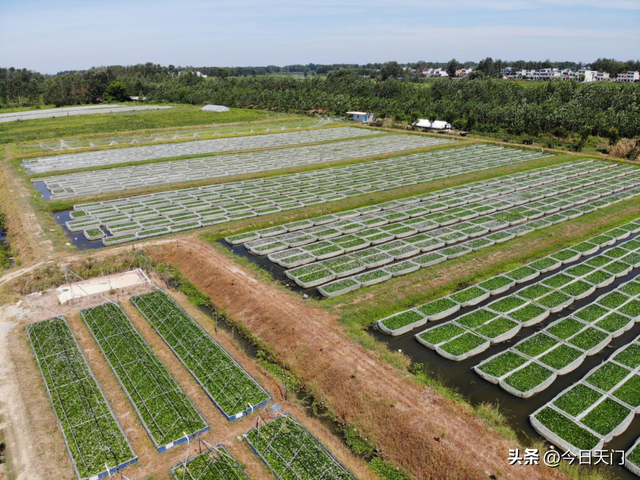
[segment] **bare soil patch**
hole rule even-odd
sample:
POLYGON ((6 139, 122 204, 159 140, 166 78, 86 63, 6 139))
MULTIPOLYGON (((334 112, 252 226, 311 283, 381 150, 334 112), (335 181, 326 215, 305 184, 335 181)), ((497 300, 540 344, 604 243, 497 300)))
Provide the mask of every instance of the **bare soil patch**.
POLYGON ((252 273, 200 240, 178 241, 172 245, 158 245, 148 253, 159 260, 173 263, 234 320, 244 325, 261 341, 272 349, 276 357, 307 385, 340 419, 359 428, 365 437, 372 439, 383 455, 419 478, 486 478, 501 471, 510 478, 537 479, 561 478, 561 473, 544 468, 521 468, 508 466, 508 451, 513 445, 484 427, 481 420, 465 408, 430 389, 422 387, 403 377, 388 364, 350 339, 338 324, 336 317, 319 308, 306 304, 302 298, 257 280, 252 273))
MULTIPOLYGON (((149 291, 154 287, 140 285, 110 294, 91 296, 73 300, 64 305, 59 305, 55 290, 30 295, 17 304, 6 305, 0 309, 0 419, 11 457, 11 472, 15 480, 62 479, 74 479, 75 475, 24 329, 25 324, 59 315, 66 317, 97 379, 140 461, 123 472, 130 478, 149 478, 169 480, 169 469, 189 456, 193 456, 212 446, 224 444, 245 469, 252 479, 264 479, 275 480, 273 476, 243 440, 242 435, 254 427, 260 416, 267 421, 277 414, 268 407, 235 422, 228 422, 148 323, 130 303, 128 297, 149 291), (118 301, 135 326, 198 409, 210 426, 210 431, 201 436, 203 441, 176 447, 162 454, 157 452, 129 402, 79 314, 80 310, 104 303, 109 300, 118 301)), ((364 462, 355 458, 342 443, 317 420, 308 417, 303 406, 290 397, 288 401, 282 397, 278 379, 274 379, 248 357, 225 330, 218 328, 213 320, 189 303, 184 296, 171 292, 186 310, 245 368, 272 394, 281 411, 293 414, 329 448, 331 452, 359 478, 369 480, 376 479, 364 462)))

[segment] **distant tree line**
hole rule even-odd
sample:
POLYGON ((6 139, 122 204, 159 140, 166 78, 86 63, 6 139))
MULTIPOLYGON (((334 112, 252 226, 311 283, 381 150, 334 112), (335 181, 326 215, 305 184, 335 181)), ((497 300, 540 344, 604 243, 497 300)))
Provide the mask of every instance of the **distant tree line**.
POLYGON ((5 68, 0 67, 0 105, 31 106, 39 104, 42 87, 45 81, 45 77, 39 73, 27 69, 5 68))
MULTIPOLYGON (((303 78, 281 75, 220 75, 203 78, 194 73, 195 69, 170 66, 166 67, 149 63, 143 65, 98 67, 85 71, 66 72, 48 77, 26 70, 1 69, 0 97, 5 105, 16 105, 16 99, 35 102, 39 91, 47 104, 70 105, 110 100, 121 101, 132 95, 145 96, 149 102, 167 102, 193 104, 216 103, 233 107, 265 109, 286 112, 327 112, 342 114, 352 109, 375 112, 380 117, 393 117, 401 121, 411 121, 417 118, 435 118, 448 121, 458 128, 483 132, 506 132, 510 134, 538 136, 542 134, 614 137, 618 136, 630 138, 640 136, 640 84, 581 83, 570 81, 549 81, 542 85, 524 86, 514 82, 496 81, 492 75, 504 64, 499 60, 485 59, 477 66, 487 70, 486 78, 436 79, 426 84, 416 84, 414 71, 429 64, 402 65, 395 62, 330 70, 326 76, 314 75, 303 78)), ((452 59, 440 68, 452 69, 464 65, 452 59)))
POLYGON ((349 70, 338 70, 328 74, 325 78, 314 77, 303 80, 286 77, 260 77, 203 79, 193 75, 178 77, 163 83, 147 93, 149 100, 199 104, 211 102, 233 107, 256 108, 290 112, 332 112, 340 114, 352 109, 375 112, 381 117, 394 117, 402 121, 411 121, 417 118, 436 118, 448 121, 459 128, 488 132, 506 132, 517 135, 532 135, 566 133, 589 135, 610 136, 613 128, 620 136, 632 138, 640 135, 640 84, 613 85, 606 83, 581 83, 569 81, 551 81, 535 87, 522 86, 514 82, 496 81, 490 78, 481 80, 463 79, 454 81, 445 78, 435 80, 425 87, 391 77, 384 80, 363 77, 349 70))
POLYGON ((479 62, 476 66, 476 72, 480 72, 485 76, 496 77, 501 75, 501 70, 507 67, 511 67, 517 70, 538 70, 546 68, 570 69, 576 71, 587 66, 592 70, 607 72, 611 74, 611 78, 615 78, 618 73, 629 71, 640 71, 640 60, 630 60, 625 62, 612 59, 600 58, 593 62, 586 64, 579 62, 564 61, 560 62, 551 62, 550 60, 540 61, 526 61, 522 60, 514 61, 506 61, 499 59, 494 59, 487 57, 479 62))

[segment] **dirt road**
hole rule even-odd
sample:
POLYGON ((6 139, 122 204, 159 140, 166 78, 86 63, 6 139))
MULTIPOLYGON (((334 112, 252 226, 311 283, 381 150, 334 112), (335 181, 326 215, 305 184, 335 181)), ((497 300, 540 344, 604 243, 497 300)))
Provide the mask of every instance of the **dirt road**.
POLYGON ((502 473, 513 479, 546 479, 560 477, 558 472, 544 468, 520 468, 507 465, 510 443, 484 427, 478 417, 439 393, 404 378, 388 364, 350 339, 331 315, 319 308, 307 305, 303 299, 291 293, 257 280, 250 271, 239 266, 227 257, 200 240, 192 239, 158 246, 148 251, 151 256, 174 264, 234 320, 243 324, 260 340, 270 346, 278 360, 289 367, 339 418, 359 428, 365 437, 372 439, 384 455, 419 478, 485 478, 502 473))

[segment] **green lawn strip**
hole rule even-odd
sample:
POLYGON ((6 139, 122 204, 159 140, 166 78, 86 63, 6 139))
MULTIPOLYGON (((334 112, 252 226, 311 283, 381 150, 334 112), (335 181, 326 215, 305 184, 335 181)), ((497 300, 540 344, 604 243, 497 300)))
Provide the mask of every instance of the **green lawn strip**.
POLYGON ((510 312, 519 308, 527 304, 527 301, 518 297, 514 295, 510 295, 505 297, 491 303, 486 307, 498 313, 504 314, 510 312))
POLYGON ((552 404, 572 416, 577 416, 599 400, 602 396, 602 394, 582 384, 578 384, 565 391, 552 404))
POLYGON ((506 377, 503 380, 506 384, 518 391, 525 393, 536 387, 545 381, 553 375, 553 371, 536 363, 530 363, 530 364, 506 377))
POLYGON ((510 350, 508 350, 482 363, 475 368, 489 375, 497 378, 501 377, 525 364, 528 360, 528 359, 510 350))
POLYGON ((536 283, 529 286, 517 292, 518 296, 527 300, 533 301, 546 295, 547 294, 552 292, 552 288, 536 283))
POLYGON ((455 320, 456 324, 460 325, 466 328, 473 329, 481 326, 486 324, 497 317, 499 315, 484 308, 480 308, 466 314, 462 315, 455 320))
POLYGON ((500 317, 492 321, 487 324, 477 328, 474 331, 487 338, 494 339, 520 326, 520 324, 516 322, 503 317, 500 317))
POLYGON ((473 286, 460 291, 454 294, 450 295, 450 298, 459 303, 462 304, 469 302, 486 295, 487 291, 477 286, 473 286))
POLYGON ((30 121, 9 122, 3 125, 3 131, 0 137, 0 143, 20 142, 45 139, 58 139, 72 136, 112 132, 131 132, 139 130, 189 126, 202 126, 213 123, 225 123, 246 122, 278 117, 285 119, 289 116, 282 114, 275 114, 265 111, 246 109, 233 109, 229 112, 221 113, 204 112, 198 107, 180 105, 170 109, 138 112, 134 114, 105 114, 80 115, 41 119, 30 121))
POLYGON ((528 266, 521 267, 506 273, 505 276, 512 279, 517 281, 521 281, 524 279, 528 279, 537 274, 538 270, 535 269, 528 266))
POLYGON ((584 352, 563 344, 545 354, 538 359, 542 364, 546 365, 555 370, 560 370, 569 365, 583 355, 584 352))
POLYGON ((630 296, 635 297, 640 296, 640 280, 633 280, 620 287, 618 290, 623 293, 630 296))
POLYGON ((540 317, 548 311, 543 308, 533 304, 529 304, 516 310, 509 312, 508 316, 513 319, 521 323, 525 323, 537 318, 542 318, 540 317))
POLYGON ((393 330, 418 322, 425 319, 425 317, 419 313, 414 310, 408 310, 382 320, 381 323, 386 327, 393 330))
POLYGON ((640 300, 636 299, 637 300, 632 300, 627 303, 619 308, 618 312, 627 316, 634 320, 640 318, 640 300))
POLYGON ((586 327, 585 324, 571 317, 568 317, 563 319, 558 322, 553 324, 546 328, 547 332, 562 340, 566 340, 580 331, 586 327))
POLYGON ((561 306, 572 300, 569 296, 558 291, 555 291, 535 301, 537 304, 547 309, 552 310, 557 309, 561 306))
POLYGON ((103 393, 94 377, 66 320, 61 316, 29 325, 27 331, 55 413, 66 441, 70 455, 78 474, 82 478, 91 477, 107 471, 107 464, 110 468, 137 460, 103 393))
POLYGON ((595 347, 605 341, 608 337, 607 333, 597 329, 591 327, 582 331, 573 337, 568 340, 568 343, 581 349, 587 351, 595 347))
POLYGON ((227 417, 231 419, 268 401, 270 396, 212 337, 165 292, 158 290, 154 292, 130 298, 132 303, 141 311, 155 330, 172 349, 176 355, 189 370, 205 391, 227 417), (213 374, 219 372, 218 376, 213 374))
POLYGON ((616 332, 633 322, 633 320, 623 315, 613 312, 602 319, 595 323, 594 327, 595 326, 605 331, 612 333, 616 332))
POLYGON ((547 351, 559 343, 559 341, 543 333, 538 333, 524 340, 512 348, 530 357, 535 357, 547 351))
POLYGON ((581 280, 577 280, 561 288, 560 291, 572 297, 578 297, 593 289, 593 285, 581 280))
POLYGON ((505 287, 513 285, 513 280, 501 275, 499 275, 482 282, 479 285, 480 287, 491 292, 496 292, 500 290, 505 288, 505 287))
POLYGON ((435 345, 451 340, 453 338, 466 332, 466 330, 456 324, 450 323, 431 328, 417 335, 420 338, 430 344, 435 345))
POLYGON ((632 343, 623 350, 617 353, 612 359, 617 362, 630 368, 633 369, 640 367, 640 344, 636 343, 632 343))
POLYGON ((590 432, 576 424, 570 419, 550 407, 546 407, 535 414, 535 418, 545 427, 563 440, 581 450, 590 450, 596 447, 600 440, 590 432))
POLYGON ((130 399, 156 446, 158 448, 207 428, 206 423, 166 368, 133 326, 124 312, 117 304, 110 303, 83 310, 81 315, 101 349, 118 380, 130 399))
POLYGON ((636 408, 640 407, 640 375, 634 375, 628 380, 620 387, 613 392, 612 391, 612 395, 620 400, 633 407, 636 408))
POLYGON ((617 427, 624 420, 631 414, 631 410, 610 398, 606 398, 586 415, 580 419, 581 423, 601 435, 607 435, 617 427))
POLYGON ((633 463, 635 466, 640 467, 640 442, 638 442, 633 449, 627 454, 626 459, 629 462, 633 463))
POLYGON ((580 309, 573 314, 575 317, 588 323, 593 323, 602 318, 611 312, 611 310, 594 303, 592 303, 580 309))
POLYGON ((615 291, 601 297, 597 301, 598 304, 606 308, 615 309, 621 306, 628 301, 629 301, 630 297, 619 292, 615 291))
POLYGON ((630 371, 623 367, 615 364, 611 362, 607 362, 601 366, 586 378, 586 382, 598 388, 603 391, 608 392, 625 378, 629 375, 630 371))
POLYGON ((428 317, 436 316, 444 313, 450 310, 456 310, 460 308, 459 304, 447 297, 446 297, 431 302, 416 308, 423 314, 428 317))
POLYGON ((329 478, 337 480, 353 480, 353 476, 327 451, 325 447, 291 416, 285 415, 270 422, 263 424, 245 434, 246 439, 255 451, 278 477, 283 479, 314 480, 320 475, 324 478, 329 478))
POLYGON ((541 284, 553 289, 558 289, 570 283, 576 279, 564 273, 557 273, 547 278, 541 282, 541 284))
POLYGON ((459 356, 469 352, 479 347, 488 341, 477 335, 470 333, 465 333, 459 337, 448 342, 440 346, 442 350, 454 356, 459 356))

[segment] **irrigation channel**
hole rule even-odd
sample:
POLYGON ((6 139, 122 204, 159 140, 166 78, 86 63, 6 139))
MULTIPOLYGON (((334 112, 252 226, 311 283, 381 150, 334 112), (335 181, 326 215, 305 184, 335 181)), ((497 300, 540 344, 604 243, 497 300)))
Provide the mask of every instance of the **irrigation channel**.
POLYGON ((2 270, 4 261, 8 257, 9 261, 8 263, 8 267, 13 267, 15 263, 14 258, 10 256, 10 248, 9 241, 7 235, 7 231, 0 228, 0 270, 2 270))
MULTIPOLYGON (((231 337, 233 342, 250 358, 254 361, 258 359, 258 352, 255 346, 231 323, 222 315, 213 308, 206 305, 196 307, 213 322, 216 328, 221 330, 231 337)), ((317 405, 312 403, 310 399, 306 397, 303 404, 308 414, 320 422, 327 430, 345 441, 344 433, 339 424, 330 418, 329 415, 318 415, 314 413, 317 405)), ((177 289, 176 281, 169 280, 168 284, 171 289, 177 289)), ((278 403, 278 397, 275 392, 271 392, 274 403, 278 403)), ((280 395, 288 395, 283 385, 280 395)), ((353 454, 365 460, 365 457, 353 451, 353 454)))
MULTIPOLYGON (((522 340, 535 334, 553 322, 570 315, 574 311, 593 302, 597 298, 616 289, 623 283, 640 276, 640 269, 635 269, 625 276, 617 278, 613 283, 583 299, 577 301, 567 309, 553 314, 536 326, 523 329, 511 340, 493 345, 487 351, 460 362, 455 362, 445 359, 433 350, 427 349, 416 341, 415 334, 421 330, 417 329, 397 337, 390 337, 370 327, 370 333, 378 340, 386 344, 393 351, 401 350, 415 364, 421 364, 429 374, 439 379, 447 386, 456 390, 474 405, 488 403, 499 406, 525 447, 531 446, 530 438, 541 439, 529 422, 529 415, 544 405, 569 386, 581 380, 592 369, 604 362, 617 349, 632 342, 640 333, 640 324, 636 323, 632 328, 614 340, 600 353, 586 358, 582 365, 552 384, 549 388, 528 399, 518 398, 508 393, 498 385, 490 383, 477 375, 473 368, 487 358, 506 350, 522 340)), ((563 265, 560 269, 545 273, 534 279, 517 285, 501 295, 493 296, 477 305, 463 308, 446 320, 432 323, 442 324, 461 316, 496 300, 512 294, 542 280, 588 260, 634 238, 640 238, 640 234, 635 234, 595 253, 568 264, 563 265)), ((607 450, 628 450, 637 439, 640 428, 640 416, 636 416, 627 430, 604 445, 607 450)), ((623 467, 615 466, 610 468, 617 478, 627 480, 638 478, 623 467)))

